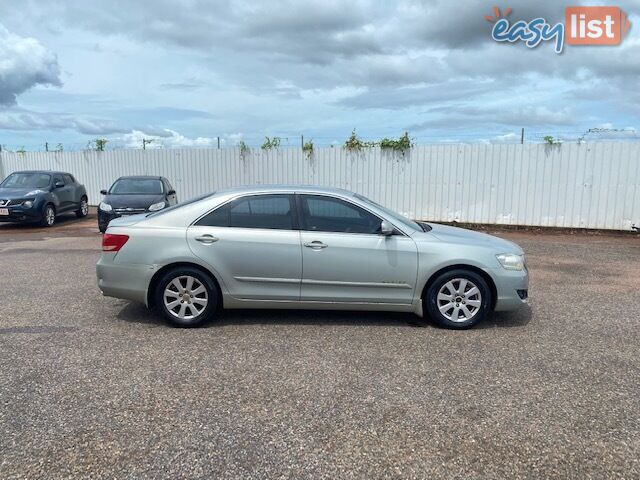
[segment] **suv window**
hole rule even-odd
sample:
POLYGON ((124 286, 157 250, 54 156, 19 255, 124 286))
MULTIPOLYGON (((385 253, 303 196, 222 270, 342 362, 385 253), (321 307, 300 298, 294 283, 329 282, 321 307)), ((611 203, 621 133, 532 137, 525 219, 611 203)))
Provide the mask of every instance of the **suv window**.
POLYGON ((301 195, 302 202, 303 222, 302 229, 311 231, 376 234, 380 232, 381 219, 369 212, 357 206, 341 200, 329 197, 319 196, 301 195))
POLYGON ((63 176, 65 185, 70 185, 74 184, 74 181, 70 174, 64 174, 63 176))
POLYGON ((276 229, 284 229, 289 230, 293 229, 292 201, 290 195, 256 195, 235 200, 216 209, 199 220, 195 225, 202 226, 211 226, 245 228, 276 229))
POLYGON ((64 183, 62 177, 59 175, 54 175, 53 180, 54 187, 57 182, 59 182, 64 183))

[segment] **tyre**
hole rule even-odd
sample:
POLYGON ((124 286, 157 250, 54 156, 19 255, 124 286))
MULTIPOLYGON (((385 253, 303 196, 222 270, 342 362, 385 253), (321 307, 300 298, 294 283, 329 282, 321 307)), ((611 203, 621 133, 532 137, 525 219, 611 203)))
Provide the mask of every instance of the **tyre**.
POLYGON ((492 300, 492 293, 486 281, 479 275, 473 271, 462 269, 457 269, 440 274, 430 285, 423 299, 424 305, 430 317, 443 327, 454 329, 464 329, 472 327, 484 319, 490 311, 492 300))
POLYGON ((180 267, 167 271, 157 283, 155 294, 155 305, 165 318, 173 325, 179 327, 193 327, 200 326, 214 317, 217 312, 219 297, 218 291, 212 279, 201 271, 191 267, 180 267))
POLYGON ((40 226, 50 227, 55 224, 55 219, 56 215, 54 206, 51 204, 47 204, 44 209, 42 217, 40 221, 40 226))
POLYGON ((88 202, 87 197, 83 196, 81 200, 79 209, 75 212, 77 217, 80 218, 86 217, 88 214, 88 202))

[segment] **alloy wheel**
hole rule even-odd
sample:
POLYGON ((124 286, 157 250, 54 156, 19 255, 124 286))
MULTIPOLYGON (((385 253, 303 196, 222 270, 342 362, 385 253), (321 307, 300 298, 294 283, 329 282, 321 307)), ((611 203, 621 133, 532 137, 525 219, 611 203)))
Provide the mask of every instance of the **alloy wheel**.
POLYGON ((207 290, 200 280, 192 276, 184 275, 175 278, 168 283, 163 293, 163 298, 164 306, 171 315, 182 320, 190 320, 196 318, 206 309, 208 302, 208 295, 207 290))
POLYGON ((47 207, 46 211, 45 212, 45 220, 47 225, 50 226, 54 224, 55 220, 55 213, 52 207, 47 207))
POLYGON ((482 303, 482 296, 479 288, 470 280, 463 278, 455 278, 445 283, 440 289, 437 296, 437 306, 440 312, 444 317, 453 322, 465 322, 473 318, 480 310, 482 303))

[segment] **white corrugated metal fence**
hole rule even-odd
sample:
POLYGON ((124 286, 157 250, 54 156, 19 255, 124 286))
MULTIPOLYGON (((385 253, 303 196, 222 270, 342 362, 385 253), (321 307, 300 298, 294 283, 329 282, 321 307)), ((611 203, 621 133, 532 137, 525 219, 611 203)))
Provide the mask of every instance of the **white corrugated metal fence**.
POLYGON ((351 152, 341 148, 318 148, 310 158, 299 148, 282 148, 270 151, 251 149, 243 155, 239 149, 121 150, 108 151, 0 153, 0 178, 16 170, 45 169, 68 171, 86 185, 92 205, 100 202, 100 189, 108 188, 118 176, 141 174, 167 176, 182 199, 231 186, 280 183, 313 184, 340 187, 361 193, 384 205, 415 218, 437 221, 628 230, 633 223, 640 224, 640 143, 608 143, 548 145, 540 144, 510 145, 420 145, 413 148, 404 155, 374 148, 359 152, 351 152))

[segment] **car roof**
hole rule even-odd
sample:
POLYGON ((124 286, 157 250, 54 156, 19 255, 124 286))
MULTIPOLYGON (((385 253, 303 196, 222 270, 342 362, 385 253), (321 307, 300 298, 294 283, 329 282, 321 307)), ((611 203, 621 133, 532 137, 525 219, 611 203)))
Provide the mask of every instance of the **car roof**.
POLYGON ((345 197, 351 197, 355 194, 349 190, 333 187, 328 187, 312 185, 277 184, 271 185, 259 185, 241 186, 229 188, 217 191, 215 195, 241 194, 256 193, 301 193, 318 194, 339 195, 345 197))
POLYGON ((160 176, 140 175, 131 175, 129 176, 122 176, 117 179, 117 180, 124 179, 147 179, 160 180, 164 178, 160 176))
POLYGON ((59 171, 45 170, 23 170, 19 171, 11 172, 13 173, 35 173, 54 174, 67 175, 71 175, 70 173, 66 172, 59 171))

